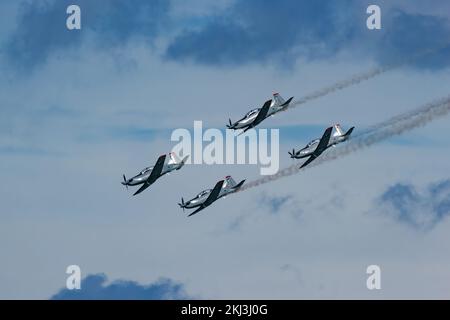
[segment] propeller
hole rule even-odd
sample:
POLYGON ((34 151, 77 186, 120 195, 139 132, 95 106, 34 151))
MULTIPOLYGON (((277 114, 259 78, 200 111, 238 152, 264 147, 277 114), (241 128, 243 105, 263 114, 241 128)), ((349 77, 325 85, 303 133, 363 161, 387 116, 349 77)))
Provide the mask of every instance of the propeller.
POLYGON ((296 154, 295 149, 292 149, 292 153, 290 152, 287 153, 292 157, 290 158, 294 159, 296 154))
POLYGON ((231 129, 233 125, 232 126, 232 122, 230 118, 229 121, 229 125, 226 126, 230 129, 231 129))
POLYGON ((184 213, 185 211, 185 204, 184 199, 182 196, 181 203, 178 203, 178 204, 183 210, 184 213))
POLYGON ((128 191, 128 186, 126 177, 123 173, 123 181, 124 179, 123 185, 125 185, 128 191))

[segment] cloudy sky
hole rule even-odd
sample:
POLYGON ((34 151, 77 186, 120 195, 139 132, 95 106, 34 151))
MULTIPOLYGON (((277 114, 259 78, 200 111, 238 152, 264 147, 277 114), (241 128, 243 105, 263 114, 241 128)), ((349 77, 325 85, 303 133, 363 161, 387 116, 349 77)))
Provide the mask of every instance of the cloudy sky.
MULTIPOLYGON (((229 118, 236 119, 268 99, 273 91, 298 98, 363 71, 400 63, 425 50, 444 47, 450 40, 450 3, 444 0, 374 1, 284 0, 271 3, 263 0, 175 0, 95 1, 7 0, 0 2, 0 263, 0 298, 116 298, 167 299, 190 298, 450 298, 450 157, 448 135, 450 119, 445 117, 424 127, 349 156, 223 199, 190 219, 176 206, 182 195, 186 200, 230 173, 237 180, 258 178, 258 165, 190 165, 162 179, 136 198, 120 184, 122 173, 131 176, 174 146, 169 137, 174 128, 192 129, 194 120, 202 120, 205 127, 222 129, 229 118), (81 292, 65 291, 67 265, 80 265, 83 280, 81 292), (74 2, 81 7, 82 30, 66 30, 66 7, 74 2), (382 11, 382 30, 369 31, 366 26, 368 4, 378 4, 382 11), (382 290, 366 289, 366 267, 372 264, 380 265, 382 290)), ((361 130, 390 117, 450 94, 450 48, 443 48, 375 78, 318 99, 265 121, 261 128, 280 128, 280 166, 292 165, 286 151, 300 147, 323 132, 323 128, 336 122, 361 130)))

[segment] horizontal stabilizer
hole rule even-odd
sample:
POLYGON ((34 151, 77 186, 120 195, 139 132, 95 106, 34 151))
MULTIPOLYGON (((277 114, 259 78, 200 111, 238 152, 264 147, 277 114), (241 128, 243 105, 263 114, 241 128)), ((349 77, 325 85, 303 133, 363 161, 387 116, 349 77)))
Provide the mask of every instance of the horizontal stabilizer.
POLYGON ((290 98, 285 102, 282 104, 281 103, 281 107, 284 107, 289 105, 293 98, 292 96, 291 98, 290 98))
POLYGON ((346 136, 350 136, 355 128, 356 127, 352 127, 343 135, 346 136))
POLYGON ((241 186, 242 188, 242 186, 246 180, 245 179, 243 180, 235 186, 233 188, 234 190, 238 190, 241 186))

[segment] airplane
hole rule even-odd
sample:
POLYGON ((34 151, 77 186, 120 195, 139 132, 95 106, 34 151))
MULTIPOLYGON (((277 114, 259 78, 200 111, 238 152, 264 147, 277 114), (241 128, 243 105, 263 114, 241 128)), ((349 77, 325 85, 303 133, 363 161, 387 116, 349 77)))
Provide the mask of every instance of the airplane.
POLYGON ((183 210, 187 209, 198 208, 193 212, 187 216, 191 216, 197 213, 207 207, 220 198, 237 191, 240 187, 244 184, 245 180, 243 180, 237 184, 231 176, 227 176, 224 180, 221 180, 217 182, 213 189, 208 189, 201 192, 196 196, 190 200, 185 202, 183 198, 181 199, 181 203, 177 203, 183 210))
POLYGON ((151 185, 159 178, 164 175, 172 171, 181 169, 187 160, 189 155, 186 156, 181 160, 177 157, 175 153, 171 152, 169 154, 168 161, 166 161, 167 157, 167 154, 161 155, 156 162, 155 166, 144 168, 140 173, 129 179, 128 180, 124 174, 123 177, 123 181, 120 183, 128 188, 128 186, 142 185, 132 196, 136 195, 147 189, 151 185))
POLYGON ((321 139, 316 139, 307 144, 304 148, 298 151, 292 150, 292 152, 288 152, 292 159, 299 159, 307 157, 311 157, 299 168, 303 168, 314 160, 328 148, 336 145, 345 141, 349 139, 355 127, 350 128, 347 132, 344 133, 340 125, 338 123, 332 127, 327 128, 321 139), (336 130, 332 136, 333 127, 336 130))
POLYGON ((293 98, 293 97, 289 98, 286 102, 278 93, 274 93, 272 99, 265 102, 262 108, 257 108, 250 111, 242 118, 234 123, 229 118, 229 124, 227 124, 227 128, 236 130, 240 129, 244 129, 243 133, 259 124, 265 119, 270 116, 272 116, 276 113, 286 109, 289 105, 293 98))

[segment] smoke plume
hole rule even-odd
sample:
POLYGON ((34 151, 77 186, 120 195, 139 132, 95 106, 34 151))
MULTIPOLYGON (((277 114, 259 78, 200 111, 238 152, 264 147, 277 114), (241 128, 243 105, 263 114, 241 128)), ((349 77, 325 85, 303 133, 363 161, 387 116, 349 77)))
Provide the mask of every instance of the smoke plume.
POLYGON ((275 175, 265 176, 249 182, 242 187, 239 191, 245 190, 289 176, 310 168, 321 165, 328 162, 353 153, 369 147, 377 143, 425 125, 450 113, 450 96, 429 103, 409 112, 396 116, 373 126, 367 131, 350 139, 341 146, 326 151, 316 160, 306 167, 300 170, 298 164, 290 166, 279 171, 275 175))

